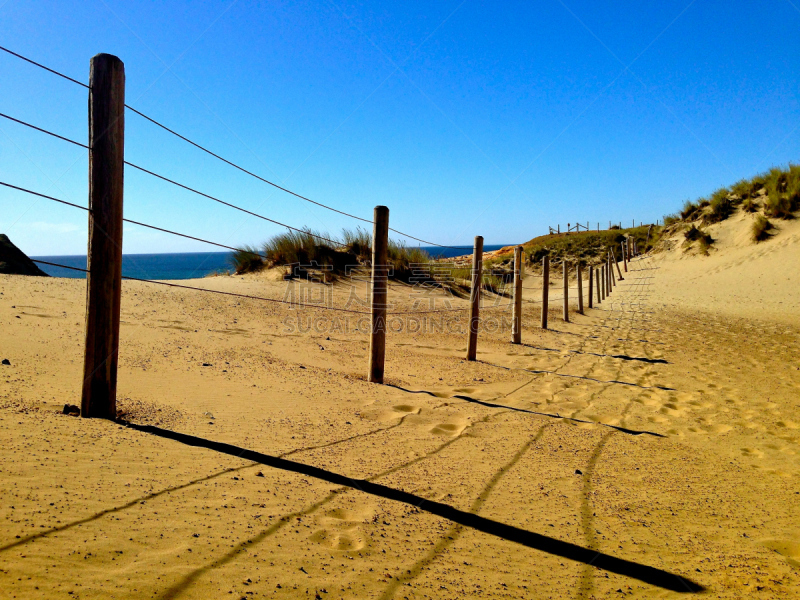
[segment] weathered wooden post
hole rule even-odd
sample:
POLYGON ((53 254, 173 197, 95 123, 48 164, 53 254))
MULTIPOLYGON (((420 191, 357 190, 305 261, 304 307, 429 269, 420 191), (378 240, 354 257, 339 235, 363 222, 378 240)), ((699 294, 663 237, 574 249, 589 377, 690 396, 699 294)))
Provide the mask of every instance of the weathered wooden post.
POLYGON ((576 270, 577 278, 578 314, 584 314, 583 288, 582 279, 582 272, 581 263, 578 259, 576 270))
POLYGON ((563 285, 563 319, 565 322, 569 322, 569 292, 568 269, 568 265, 566 259, 562 259, 563 285))
POLYGON ((625 241, 621 242, 621 249, 624 266, 624 269, 626 273, 628 272, 627 259, 627 255, 625 245, 625 241))
POLYGON ((609 269, 610 285, 609 290, 613 292, 613 287, 616 286, 616 280, 614 275, 613 266, 613 262, 612 258, 611 253, 609 253, 608 260, 609 269))
POLYGON ((601 274, 602 268, 599 264, 595 270, 596 288, 596 299, 598 306, 602 302, 601 293, 601 274))
POLYGON ((387 311, 388 282, 388 249, 389 209, 384 206, 375 206, 374 211, 374 221, 372 247, 371 306, 371 328, 369 370, 368 381, 380 384, 384 383, 385 346, 387 323, 386 315, 387 311))
POLYGON ((615 278, 613 272, 612 261, 609 253, 607 260, 608 269, 609 285, 608 290, 609 288, 609 293, 613 292, 613 288, 616 284, 615 278))
POLYGON ((605 300, 608 294, 607 289, 607 272, 606 265, 605 263, 601 265, 602 278, 601 276, 602 284, 602 299, 605 300))
POLYGON ((542 301, 541 326, 543 329, 547 329, 548 325, 549 292, 549 256, 545 256, 543 259, 543 278, 542 301))
POLYGON ((475 361, 477 353, 477 345, 478 333, 480 322, 480 305, 482 282, 483 236, 475 236, 474 246, 472 270, 472 283, 470 301, 470 311, 467 356, 467 361, 475 361))
POLYGON ((514 256, 514 277, 513 300, 512 333, 512 343, 517 344, 521 344, 522 306, 522 282, 524 265, 523 260, 523 250, 522 246, 516 246, 514 256))
POLYGON ((619 263, 616 258, 613 248, 611 248, 610 251, 613 264, 616 265, 617 271, 619 278, 620 281, 623 281, 624 279, 619 263))
POLYGON ((81 406, 81 416, 89 418, 116 419, 116 394, 120 322, 123 216, 125 76, 123 62, 115 56, 107 54, 97 54, 90 61, 89 126, 89 209, 88 218, 87 293, 84 370, 81 406))
POLYGON ((589 265, 588 278, 588 307, 593 309, 593 280, 594 274, 593 276, 594 269, 592 265, 589 265))

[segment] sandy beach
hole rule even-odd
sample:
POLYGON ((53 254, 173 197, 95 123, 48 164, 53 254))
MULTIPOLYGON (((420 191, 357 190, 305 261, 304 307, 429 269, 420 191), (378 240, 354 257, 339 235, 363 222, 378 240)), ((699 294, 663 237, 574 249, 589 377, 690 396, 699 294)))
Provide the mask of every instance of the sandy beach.
MULTIPOLYGON (((717 598, 791 598, 800 591, 800 308, 796 291, 800 228, 791 222, 768 244, 740 244, 734 219, 715 227, 718 249, 708 257, 684 255, 679 247, 635 260, 609 299, 564 323, 559 302, 551 303, 550 330, 539 329, 541 278, 525 279, 523 345, 511 345, 502 307, 483 310, 498 328, 480 331, 477 363, 465 362, 464 312, 404 316, 387 338, 387 386, 365 382, 368 340, 355 315, 318 310, 290 310, 284 305, 128 281, 124 283, 118 395, 123 424, 62 415, 64 404, 80 404, 85 281, 0 275, 0 356, 11 363, 0 367, 0 462, 3 474, 0 533, 0 591, 8 598, 529 598, 686 597, 702 589, 717 598)), ((257 275, 185 282, 212 289, 283 299, 287 283, 257 275)), ((390 295, 398 312, 422 309, 409 286, 391 285, 390 295)), ((345 307, 349 288, 333 286, 332 306, 345 307)), ((453 297, 450 308, 463 308, 468 301, 453 297)))

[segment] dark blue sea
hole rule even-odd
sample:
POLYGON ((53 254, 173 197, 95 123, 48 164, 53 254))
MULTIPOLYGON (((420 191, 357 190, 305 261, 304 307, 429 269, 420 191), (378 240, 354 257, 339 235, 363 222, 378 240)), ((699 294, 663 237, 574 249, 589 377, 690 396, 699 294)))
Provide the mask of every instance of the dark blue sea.
MULTIPOLYGON (((123 275, 143 279, 166 280, 177 280, 199 278, 218 272, 232 272, 231 252, 212 252, 204 253, 123 254, 123 275)), ((87 260, 85 255, 72 255, 70 256, 38 256, 32 258, 76 268, 86 269, 87 260)), ((85 273, 38 263, 39 267, 50 276, 72 278, 85 278, 85 273)), ((471 249, 459 249, 455 250, 446 248, 421 247, 434 257, 443 258, 471 254, 471 249)), ((483 248, 486 252, 501 249, 503 245, 488 245, 483 248)))

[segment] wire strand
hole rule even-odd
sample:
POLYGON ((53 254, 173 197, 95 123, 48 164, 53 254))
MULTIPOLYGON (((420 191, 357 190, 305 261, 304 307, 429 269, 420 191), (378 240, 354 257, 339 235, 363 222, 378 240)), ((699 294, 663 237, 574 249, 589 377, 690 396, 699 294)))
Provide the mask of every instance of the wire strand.
POLYGON ((44 129, 2 113, 0 113, 0 117, 2 117, 17 123, 28 127, 51 136, 83 148, 89 150, 89 146, 68 138, 62 136, 48 130, 44 129))
POLYGON ((285 228, 329 242, 337 246, 344 246, 341 242, 313 233, 310 230, 297 228, 280 222, 210 195, 144 168, 128 161, 124 161, 126 165, 181 188, 234 209, 285 228))
MULTIPOLYGON (((372 221, 340 210, 316 201, 290 190, 256 174, 228 160, 173 130, 125 103, 125 107, 148 121, 212 156, 241 171, 267 184, 298 198, 339 214, 367 223, 372 223, 372 221)), ((90 86, 73 78, 4 47, 0 45, 0 49, 20 59, 83 87, 90 90, 90 86)), ((444 245, 428 241, 390 227, 389 230, 400 235, 428 245, 443 248, 460 250, 471 248, 467 246, 460 247, 444 245)), ((83 147, 87 146, 40 129, 41 131, 83 147)), ((29 125, 35 129, 39 128, 29 125)), ((12 120, 16 120, 8 116, 12 120)))
POLYGON ((31 59, 14 52, 7 48, 0 46, 0 50, 4 51, 20 59, 65 79, 81 86, 87 89, 91 89, 89 85, 88 85, 51 68, 45 66, 31 59))
MULTIPOLYGON (((285 224, 248 210, 205 193, 132 163, 126 160, 124 164, 181 188, 245 213, 297 232, 310 235, 314 237, 331 243, 337 246, 342 246, 342 243, 313 233, 308 230, 298 228, 285 224)), ((0 112, 0 117, 2 117, 64 141, 89 150, 89 146, 26 122, 0 112)))
MULTIPOLYGON (((300 199, 334 212, 357 220, 363 222, 372 224, 372 220, 366 219, 340 210, 306 197, 256 174, 219 155, 173 130, 138 110, 126 104, 126 108, 157 126, 197 148, 236 169, 273 187, 300 199)), ((439 244, 422 239, 389 227, 389 230, 400 235, 431 246, 459 250, 472 248, 468 246, 455 247, 439 244)))
POLYGON ((89 208, 75 204, 49 196, 44 194, 38 193, 28 189, 16 186, 0 181, 0 185, 20 191, 56 202, 73 207, 78 208, 85 211, 92 212, 89 208))
MULTIPOLYGON (((122 279, 171 287, 211 293, 242 298, 307 308, 368 315, 369 312, 333 307, 329 307, 317 305, 312 305, 243 294, 207 289, 162 281, 159 281, 122 275, 122 279)), ((37 259, 31 259, 33 262, 80 272, 90 274, 91 270, 74 267, 37 259)))

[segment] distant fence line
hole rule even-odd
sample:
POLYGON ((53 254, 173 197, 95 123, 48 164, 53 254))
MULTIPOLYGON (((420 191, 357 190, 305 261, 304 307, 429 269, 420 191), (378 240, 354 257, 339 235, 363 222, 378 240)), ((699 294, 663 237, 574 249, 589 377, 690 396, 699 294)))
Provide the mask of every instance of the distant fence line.
MULTIPOLYGON (((562 232, 560 224, 555 227, 549 226, 548 229, 550 235, 557 235, 583 231, 591 231, 589 221, 587 221, 585 226, 581 223, 568 223, 563 232, 562 232)), ((608 230, 617 229, 623 229, 623 223, 622 221, 615 223, 609 220, 608 230)), ((597 222, 596 227, 596 231, 601 231, 601 224, 597 222)), ((633 219, 631 228, 635 228, 637 227, 635 219, 633 219)), ((638 227, 643 227, 646 225, 644 222, 640 221, 638 227)), ((653 225, 658 226, 660 221, 657 219, 653 225)))

